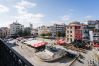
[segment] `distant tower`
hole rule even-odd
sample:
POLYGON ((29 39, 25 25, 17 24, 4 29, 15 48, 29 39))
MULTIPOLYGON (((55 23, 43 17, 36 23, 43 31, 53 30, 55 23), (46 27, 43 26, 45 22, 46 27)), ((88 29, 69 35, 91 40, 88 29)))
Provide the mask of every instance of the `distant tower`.
POLYGON ((30 29, 33 29, 33 26, 30 22, 30 29))

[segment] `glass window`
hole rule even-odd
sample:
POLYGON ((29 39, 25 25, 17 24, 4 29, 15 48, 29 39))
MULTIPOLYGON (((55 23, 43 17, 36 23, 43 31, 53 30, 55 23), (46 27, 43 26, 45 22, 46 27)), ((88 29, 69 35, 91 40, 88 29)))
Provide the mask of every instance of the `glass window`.
POLYGON ((67 41, 69 41, 69 38, 67 38, 67 41))
POLYGON ((72 31, 69 32, 72 33, 72 31))
POLYGON ((69 28, 72 29, 72 26, 69 28))
POLYGON ((66 36, 69 37, 69 35, 66 36))
POLYGON ((70 38, 71 43, 72 42, 72 38, 70 38))
POLYGON ((69 29, 69 26, 66 28, 69 29))
POLYGON ((69 33, 69 31, 66 32, 69 33))

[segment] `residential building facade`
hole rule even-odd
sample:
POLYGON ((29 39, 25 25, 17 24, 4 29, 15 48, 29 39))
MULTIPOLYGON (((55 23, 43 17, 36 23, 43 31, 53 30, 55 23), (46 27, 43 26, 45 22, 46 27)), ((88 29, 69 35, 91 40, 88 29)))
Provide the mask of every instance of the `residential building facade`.
POLYGON ((13 35, 18 33, 18 31, 23 30, 24 30, 24 25, 22 25, 16 22, 15 22, 11 24, 10 25, 10 34, 13 35))
POLYGON ((51 26, 44 26, 38 27, 38 34, 40 37, 40 34, 45 33, 46 34, 47 33, 51 33, 52 35, 52 37, 57 37, 57 35, 60 31, 61 34, 65 34, 65 24, 55 24, 51 26))
POLYGON ((89 21, 88 22, 88 27, 90 31, 93 31, 93 41, 95 42, 99 42, 98 39, 99 41, 99 20, 91 20, 89 21))
POLYGON ((74 22, 70 23, 70 24, 66 26, 66 37, 67 43, 70 43, 74 41, 75 40, 89 40, 90 39, 89 35, 89 31, 88 26, 89 25, 78 22, 74 22))
POLYGON ((88 26, 87 24, 82 24, 82 40, 89 40, 90 38, 88 26))
POLYGON ((51 29, 52 29, 52 35, 53 37, 57 37, 58 35, 57 36, 58 33, 65 34, 65 26, 67 25, 63 24, 54 24, 51 29))
POLYGON ((43 26, 45 25, 42 26, 37 28, 38 29, 38 33, 39 37, 41 34, 45 34, 51 32, 51 28, 48 26, 43 26))

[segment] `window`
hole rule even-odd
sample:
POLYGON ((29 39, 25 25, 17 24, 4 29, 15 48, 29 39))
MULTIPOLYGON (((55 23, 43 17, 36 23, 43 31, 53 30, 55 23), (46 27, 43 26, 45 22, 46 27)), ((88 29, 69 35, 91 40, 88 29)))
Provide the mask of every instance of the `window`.
POLYGON ((66 28, 69 29, 69 26, 66 28))
POLYGON ((72 26, 69 28, 72 29, 72 26))
POLYGON ((80 26, 75 26, 75 29, 80 29, 80 26))
POLYGON ((72 37, 72 35, 69 36, 72 37))
POLYGON ((69 38, 67 38, 67 41, 69 41, 69 38))
POLYGON ((72 42, 72 38, 70 38, 71 43, 72 42))
POLYGON ((69 35, 66 36, 69 37, 69 35))
POLYGON ((69 33, 69 31, 66 32, 69 33))
POLYGON ((72 33, 72 31, 69 32, 72 33))

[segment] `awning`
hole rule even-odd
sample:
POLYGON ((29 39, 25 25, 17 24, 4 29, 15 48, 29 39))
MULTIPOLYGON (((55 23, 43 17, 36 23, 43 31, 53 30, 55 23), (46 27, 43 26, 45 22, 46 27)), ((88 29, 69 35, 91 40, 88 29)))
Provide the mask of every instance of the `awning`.
POLYGON ((66 43, 64 39, 59 39, 61 40, 56 40, 56 44, 63 45, 66 43))
POLYGON ((34 47, 38 47, 43 46, 49 43, 47 42, 36 40, 33 40, 24 42, 26 44, 34 47))
POLYGON ((44 46, 45 45, 49 43, 46 42, 37 42, 39 43, 31 44, 31 46, 36 47, 44 46))

